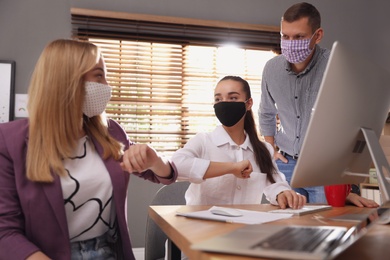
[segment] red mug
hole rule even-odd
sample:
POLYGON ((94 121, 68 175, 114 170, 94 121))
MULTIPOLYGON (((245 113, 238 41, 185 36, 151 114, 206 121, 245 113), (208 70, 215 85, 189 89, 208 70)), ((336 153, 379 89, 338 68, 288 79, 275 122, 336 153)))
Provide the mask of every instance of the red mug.
POLYGON ((350 192, 352 186, 349 184, 342 184, 338 185, 333 185, 325 186, 324 189, 325 194, 328 204, 334 207, 344 207, 346 199, 350 192))

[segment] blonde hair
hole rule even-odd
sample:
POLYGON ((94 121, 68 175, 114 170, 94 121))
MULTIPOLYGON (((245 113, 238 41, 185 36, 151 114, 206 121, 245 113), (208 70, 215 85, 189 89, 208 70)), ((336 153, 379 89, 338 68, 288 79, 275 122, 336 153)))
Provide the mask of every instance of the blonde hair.
POLYGON ((52 172, 62 175, 66 173, 63 164, 62 159, 71 157, 83 128, 88 135, 95 137, 104 149, 104 159, 111 157, 118 160, 122 153, 122 145, 108 134, 106 118, 102 115, 89 118, 83 117, 82 108, 85 94, 84 83, 84 75, 94 67, 102 56, 97 46, 91 43, 64 39, 60 39, 52 42, 46 46, 38 60, 32 75, 28 93, 29 97, 28 105, 29 117, 29 135, 26 168, 28 180, 43 182, 53 182, 52 172))

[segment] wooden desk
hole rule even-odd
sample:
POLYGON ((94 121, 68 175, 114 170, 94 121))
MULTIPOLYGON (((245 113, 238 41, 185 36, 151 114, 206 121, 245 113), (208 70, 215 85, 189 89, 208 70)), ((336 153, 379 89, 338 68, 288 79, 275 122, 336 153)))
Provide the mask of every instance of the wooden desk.
MULTIPOLYGON (((175 243, 179 249, 191 259, 214 259, 245 260, 256 259, 251 257, 212 253, 197 251, 190 248, 192 244, 196 243, 215 236, 227 233, 243 226, 245 224, 230 223, 193 219, 174 215, 177 211, 182 212, 190 212, 209 209, 211 206, 149 206, 149 215, 157 224, 173 243, 175 243)), ((378 225, 370 229, 368 233, 340 255, 337 259, 347 260, 348 259, 383 259, 390 256, 390 248, 389 244, 390 238, 390 225, 378 225)), ((291 218, 277 221, 268 224, 320 225, 328 225, 349 227, 355 224, 351 222, 341 221, 331 221, 329 218, 345 214, 352 214, 367 213, 371 209, 350 206, 339 208, 334 208, 330 210, 315 213, 302 216, 295 216, 291 218)), ((238 205, 233 207, 250 210, 265 211, 277 208, 267 203, 262 205, 238 205)))

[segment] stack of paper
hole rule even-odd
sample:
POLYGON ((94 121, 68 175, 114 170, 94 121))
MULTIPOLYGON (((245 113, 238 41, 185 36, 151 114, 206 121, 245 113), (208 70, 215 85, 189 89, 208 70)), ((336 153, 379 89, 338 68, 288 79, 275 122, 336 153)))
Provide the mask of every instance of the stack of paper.
POLYGON ((283 219, 289 218, 293 216, 293 214, 287 213, 286 214, 282 213, 277 213, 263 212, 238 209, 242 212, 242 216, 233 217, 218 215, 211 213, 210 210, 206 210, 194 212, 185 213, 177 212, 176 215, 192 218, 202 219, 207 220, 211 220, 232 223, 255 224, 259 224, 278 220, 283 219))

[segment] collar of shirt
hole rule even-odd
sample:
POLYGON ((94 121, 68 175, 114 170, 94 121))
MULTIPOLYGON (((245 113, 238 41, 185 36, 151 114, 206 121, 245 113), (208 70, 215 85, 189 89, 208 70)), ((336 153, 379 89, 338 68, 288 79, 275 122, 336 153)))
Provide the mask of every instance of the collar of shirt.
POLYGON ((224 128, 220 125, 216 127, 216 128, 212 133, 212 138, 213 140, 217 146, 221 146, 227 144, 237 147, 238 146, 245 150, 249 148, 252 152, 253 151, 253 147, 251 143, 249 137, 246 133, 246 137, 244 143, 240 145, 237 145, 231 138, 224 128))
MULTIPOLYGON (((298 74, 296 75, 303 75, 309 72, 314 66, 319 57, 320 53, 319 49, 321 48, 316 44, 315 46, 314 53, 314 54, 311 60, 304 70, 298 74)), ((291 74, 297 74, 291 69, 291 65, 286 59, 285 61, 285 65, 286 71, 291 74)))

